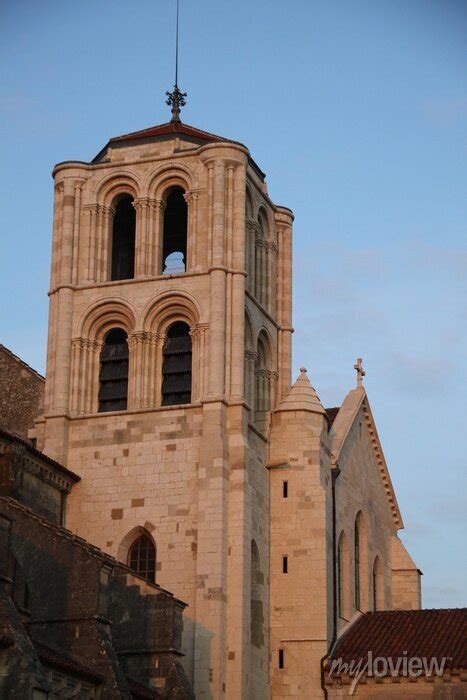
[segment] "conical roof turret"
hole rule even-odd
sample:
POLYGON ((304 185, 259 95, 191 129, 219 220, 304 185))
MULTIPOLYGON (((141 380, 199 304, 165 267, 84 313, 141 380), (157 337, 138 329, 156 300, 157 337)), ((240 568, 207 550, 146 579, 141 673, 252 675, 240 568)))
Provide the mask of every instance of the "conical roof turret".
POLYGON ((281 401, 276 409, 276 412, 283 411, 306 411, 326 415, 325 410, 321 403, 319 398, 308 377, 306 369, 302 367, 300 370, 300 374, 296 381, 282 401, 281 401))

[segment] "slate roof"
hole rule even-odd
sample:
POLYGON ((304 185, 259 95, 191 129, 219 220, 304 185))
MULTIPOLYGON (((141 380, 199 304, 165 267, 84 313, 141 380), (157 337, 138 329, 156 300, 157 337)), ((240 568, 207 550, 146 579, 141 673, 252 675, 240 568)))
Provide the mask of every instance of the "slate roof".
POLYGON ((445 669, 467 669, 467 607, 457 609, 436 609, 381 611, 366 613, 359 618, 338 641, 331 658, 335 659, 340 658, 345 664, 363 657, 365 661, 370 650, 374 658, 380 656, 385 658, 414 657, 426 657, 428 661, 435 656, 439 660, 446 658, 445 669))

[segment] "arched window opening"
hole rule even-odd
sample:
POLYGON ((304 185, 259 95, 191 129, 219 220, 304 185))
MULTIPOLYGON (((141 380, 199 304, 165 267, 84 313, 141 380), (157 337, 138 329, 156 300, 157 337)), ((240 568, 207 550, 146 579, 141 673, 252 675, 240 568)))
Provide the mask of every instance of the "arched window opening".
POLYGON ((374 561, 372 573, 372 583, 373 605, 373 610, 375 611, 384 609, 384 584, 382 566, 379 558, 377 555, 374 561))
POLYGON ((100 355, 99 390, 99 412, 106 412, 127 409, 129 353, 128 349, 127 334, 123 329, 113 328, 106 333, 100 355))
POLYGON ((337 560, 337 594, 338 616, 341 618, 347 619, 348 607, 347 603, 348 599, 348 546, 347 539, 344 532, 342 532, 338 541, 337 560))
POLYGON ((259 649, 263 644, 263 604, 261 598, 261 590, 263 583, 263 575, 261 571, 259 551, 256 542, 252 539, 251 546, 251 575, 250 620, 250 634, 251 644, 259 649))
POLYGON ((180 321, 172 324, 169 328, 163 350, 162 381, 162 405, 167 406, 191 403, 192 365, 192 346, 189 325, 180 321))
POLYGON ((360 611, 361 603, 360 578, 360 538, 359 517, 358 515, 355 522, 354 537, 354 588, 355 608, 360 611))
POLYGON ((136 213, 133 204, 133 199, 130 195, 125 195, 117 202, 113 221, 112 240, 111 271, 111 280, 120 280, 129 279, 134 278, 136 213))
POLYGON ((177 187, 171 191, 166 200, 166 206, 164 214, 163 239, 162 262, 162 274, 170 274, 184 272, 186 271, 187 239, 187 226, 188 212, 183 190, 177 187))
POLYGON ((129 550, 128 557, 128 566, 139 575, 151 582, 155 583, 156 559, 156 549, 154 545, 147 535, 141 535, 132 545, 129 550))
POLYGON ((17 609, 23 612, 28 612, 30 605, 29 589, 26 577, 23 568, 18 563, 15 557, 10 552, 8 560, 8 576, 12 581, 12 591, 11 595, 14 603, 17 609))
POLYGON ((265 413, 270 410, 270 379, 269 356, 269 350, 266 339, 260 335, 257 345, 257 353, 255 361, 255 394, 254 398, 255 408, 255 420, 263 421, 265 417, 265 413))

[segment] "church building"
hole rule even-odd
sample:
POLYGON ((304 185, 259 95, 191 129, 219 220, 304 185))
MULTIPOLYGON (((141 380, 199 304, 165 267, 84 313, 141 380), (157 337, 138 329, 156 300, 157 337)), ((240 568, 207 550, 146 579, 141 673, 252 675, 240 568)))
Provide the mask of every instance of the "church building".
POLYGON ((65 528, 139 576, 171 593, 184 607, 180 655, 183 672, 198 700, 342 697, 341 690, 325 679, 329 650, 363 618, 420 610, 420 573, 398 536, 403 523, 366 391, 361 359, 355 363, 357 380, 340 407, 324 408, 304 367, 292 378, 292 210, 270 200, 264 174, 245 145, 185 124, 179 119, 184 96, 174 87, 171 122, 112 138, 90 162, 66 161, 54 166, 54 213, 46 380, 43 411, 28 434, 36 449, 78 477, 67 497, 65 528))

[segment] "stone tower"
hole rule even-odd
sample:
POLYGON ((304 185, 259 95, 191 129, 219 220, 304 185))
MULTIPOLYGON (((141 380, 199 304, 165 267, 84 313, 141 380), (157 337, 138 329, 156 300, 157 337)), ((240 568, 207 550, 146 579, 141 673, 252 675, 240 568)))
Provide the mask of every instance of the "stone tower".
POLYGON ((91 163, 65 161, 54 168, 55 197, 45 410, 36 427, 37 447, 82 476, 68 504, 68 528, 125 562, 138 567, 146 555, 134 551, 134 543, 141 540, 157 554, 146 573, 168 589, 188 604, 184 626, 184 664, 198 698, 266 698, 268 693, 269 633, 269 479, 267 470, 270 414, 289 391, 291 364, 291 210, 274 205, 268 195, 264 175, 243 145, 175 121, 111 139, 91 163))

